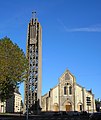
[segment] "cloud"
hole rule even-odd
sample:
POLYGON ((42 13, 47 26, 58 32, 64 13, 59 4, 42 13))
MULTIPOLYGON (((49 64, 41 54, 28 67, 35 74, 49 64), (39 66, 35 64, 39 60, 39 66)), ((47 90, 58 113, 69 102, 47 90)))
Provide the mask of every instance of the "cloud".
POLYGON ((101 32, 101 24, 94 25, 87 27, 82 27, 72 28, 68 28, 59 18, 58 21, 62 26, 66 32, 101 32))
POLYGON ((97 27, 84 27, 80 28, 73 28, 71 29, 65 28, 66 32, 101 32, 101 28, 97 27))

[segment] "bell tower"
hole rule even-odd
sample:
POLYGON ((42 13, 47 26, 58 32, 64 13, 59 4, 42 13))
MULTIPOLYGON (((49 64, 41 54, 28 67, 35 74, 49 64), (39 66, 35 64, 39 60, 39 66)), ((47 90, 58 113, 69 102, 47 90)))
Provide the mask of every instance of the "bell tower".
POLYGON ((39 23, 37 18, 36 17, 36 12, 32 12, 32 18, 29 23, 28 25, 27 38, 26 55, 26 56, 28 60, 29 68, 27 72, 28 73, 28 77, 26 81, 25 82, 25 94, 24 99, 25 111, 28 111, 26 110, 33 112, 33 114, 38 114, 38 111, 40 111, 41 105, 41 90, 42 86, 41 88, 42 80, 42 29, 40 23, 39 23))

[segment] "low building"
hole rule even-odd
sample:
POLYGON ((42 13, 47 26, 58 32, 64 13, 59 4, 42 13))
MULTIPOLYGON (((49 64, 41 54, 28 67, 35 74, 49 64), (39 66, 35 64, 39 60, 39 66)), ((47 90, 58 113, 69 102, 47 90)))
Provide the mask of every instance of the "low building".
POLYGON ((19 88, 16 88, 14 93, 12 97, 7 100, 6 101, 6 113, 17 113, 21 112, 22 108, 21 104, 22 100, 21 94, 20 93, 18 89, 19 88))
POLYGON ((6 111, 6 102, 2 102, 0 99, 0 113, 5 113, 6 111))
POLYGON ((87 90, 83 87, 76 83, 76 81, 75 77, 71 74, 69 70, 66 70, 59 79, 59 83, 54 88, 50 89, 50 91, 44 95, 42 97, 42 111, 86 111, 91 112, 96 111, 95 104, 94 93, 93 95, 92 90, 87 90))

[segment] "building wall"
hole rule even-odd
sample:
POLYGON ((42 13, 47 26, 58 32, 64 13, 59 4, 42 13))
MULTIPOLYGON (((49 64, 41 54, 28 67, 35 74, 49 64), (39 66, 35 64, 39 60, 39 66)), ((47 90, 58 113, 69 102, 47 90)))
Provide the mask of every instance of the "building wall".
POLYGON ((94 94, 92 94, 92 91, 89 91, 85 90, 85 110, 89 112, 95 112, 96 110, 95 103, 94 94), (89 107, 87 104, 87 97, 89 97, 91 101, 91 105, 89 107))
POLYGON ((14 112, 20 112, 21 110, 21 102, 22 98, 20 94, 14 93, 15 98, 13 99, 15 99, 14 102, 14 112))
POLYGON ((51 88, 50 95, 50 101, 52 101, 50 105, 51 110, 56 111, 60 110, 59 109, 59 92, 58 94, 59 90, 58 92, 58 86, 54 87, 52 90, 51 88))
POLYGON ((14 98, 15 96, 14 95, 6 101, 6 112, 9 113, 13 113, 14 111, 14 98))
POLYGON ((76 102, 75 110, 79 111, 83 110, 83 92, 82 87, 76 84, 75 95, 75 104, 76 102), (82 109, 81 110, 81 108, 82 108, 82 109))
POLYGON ((14 93, 14 95, 6 101, 6 112, 9 113, 20 112, 21 110, 21 102, 22 98, 21 95, 22 94, 14 93))
POLYGON ((48 93, 43 96, 42 97, 42 102, 41 100, 42 107, 42 111, 49 111, 50 109, 50 103, 49 98, 50 100, 49 93, 48 93))
POLYGON ((0 102, 0 113, 5 113, 6 111, 6 102, 1 102, 1 99, 0 102))
POLYGON ((59 90, 60 94, 59 92, 60 100, 60 111, 67 111, 65 110, 70 111, 74 110, 74 90, 75 86, 74 81, 75 81, 72 75, 73 74, 70 74, 68 70, 66 72, 65 70, 65 74, 64 72, 61 77, 59 79, 59 90), (70 91, 70 86, 71 88, 71 94, 70 91))
POLYGON ((49 93, 48 93, 43 96, 42 95, 42 110, 47 111, 47 110, 50 111, 76 111, 74 110, 79 111, 86 111, 91 112, 95 111, 95 103, 94 94, 93 96, 92 91, 88 91, 84 88, 78 84, 76 84, 76 81, 74 76, 67 70, 66 70, 59 79, 59 84, 50 90, 49 93), (87 97, 90 97, 91 103, 88 110, 87 101, 87 97), (43 106, 47 106, 46 108, 44 107, 43 106), (49 109, 46 109, 47 108, 49 109))

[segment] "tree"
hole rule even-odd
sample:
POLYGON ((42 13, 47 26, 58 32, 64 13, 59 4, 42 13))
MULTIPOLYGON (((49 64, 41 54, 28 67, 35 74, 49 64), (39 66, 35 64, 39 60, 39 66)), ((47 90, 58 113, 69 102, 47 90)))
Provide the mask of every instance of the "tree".
POLYGON ((96 111, 99 112, 100 112, 101 102, 99 99, 95 99, 96 111))
POLYGON ((25 55, 23 51, 18 46, 18 45, 13 43, 9 38, 5 37, 2 39, 0 39, 0 96, 2 101, 11 97, 13 93, 16 86, 20 83, 26 79, 26 72, 28 67, 28 63, 25 55))

